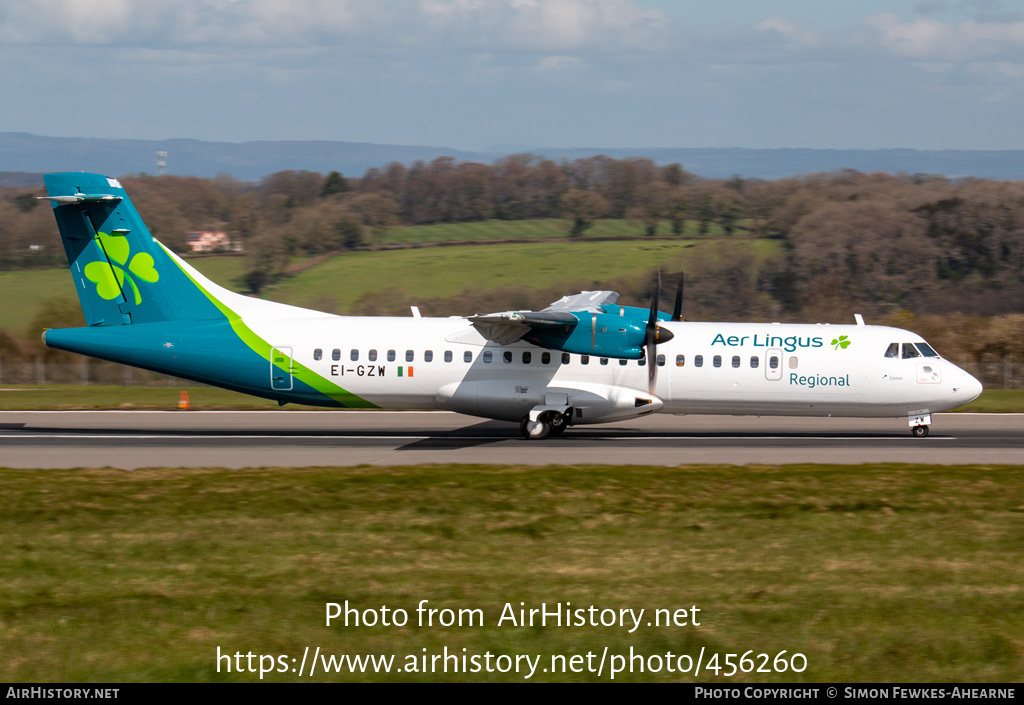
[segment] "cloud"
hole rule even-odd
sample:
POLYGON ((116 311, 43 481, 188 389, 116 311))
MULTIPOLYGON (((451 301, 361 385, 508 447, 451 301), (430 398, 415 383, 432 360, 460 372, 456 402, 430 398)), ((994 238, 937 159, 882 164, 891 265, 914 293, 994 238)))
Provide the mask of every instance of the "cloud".
POLYGON ((541 51, 546 52, 648 46, 656 37, 664 37, 671 23, 664 12, 644 9, 633 0, 398 0, 383 2, 372 0, 193 0, 33 0, 0 0, 0 41, 9 44, 136 46, 140 47, 255 46, 297 46, 322 45, 355 40, 381 44, 541 51))
POLYGON ((535 67, 537 71, 545 72, 556 71, 563 71, 581 66, 583 62, 580 58, 561 55, 547 56, 538 61, 535 67))
POLYGON ((142 2, 130 0, 35 0, 30 3, 17 0, 0 0, 0 39, 6 43, 141 46, 151 47, 213 45, 298 45, 327 36, 343 36, 369 25, 380 13, 381 5, 363 0, 222 0, 216 3, 205 0, 149 0, 142 2))
POLYGON ((820 31, 806 26, 789 18, 773 16, 760 21, 754 28, 762 33, 776 35, 792 47, 803 48, 815 48, 821 46, 825 35, 820 31))
POLYGON ((458 45, 477 45, 487 43, 508 50, 533 50, 547 52, 600 49, 611 50, 641 47, 667 34, 671 24, 665 12, 644 9, 631 0, 420 0, 419 8, 432 28, 447 35, 458 45))
POLYGON ((927 16, 910 21, 902 21, 893 12, 868 17, 862 22, 871 41, 890 53, 898 56, 929 61, 968 61, 989 60, 1014 55, 1019 58, 1024 46, 1024 20, 991 21, 969 20, 957 23, 944 22, 927 16))

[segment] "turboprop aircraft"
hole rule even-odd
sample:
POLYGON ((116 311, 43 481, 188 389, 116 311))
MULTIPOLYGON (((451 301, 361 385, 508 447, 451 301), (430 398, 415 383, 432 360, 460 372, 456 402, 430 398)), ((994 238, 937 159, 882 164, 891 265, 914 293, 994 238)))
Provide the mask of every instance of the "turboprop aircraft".
POLYGON ((678 288, 673 315, 658 312, 658 286, 648 309, 618 306, 616 292, 595 290, 565 297, 541 311, 514 311, 444 318, 408 317, 359 317, 339 316, 238 295, 215 284, 153 238, 117 179, 86 173, 46 174, 45 183, 88 326, 45 331, 45 345, 288 403, 347 408, 444 409, 485 418, 518 422, 524 438, 537 440, 562 433, 568 426, 630 419, 652 413, 876 417, 907 417, 914 436, 927 437, 931 413, 964 405, 982 393, 980 381, 937 354, 921 337, 904 329, 866 325, 858 315, 856 325, 692 322, 681 320, 682 287, 678 288))

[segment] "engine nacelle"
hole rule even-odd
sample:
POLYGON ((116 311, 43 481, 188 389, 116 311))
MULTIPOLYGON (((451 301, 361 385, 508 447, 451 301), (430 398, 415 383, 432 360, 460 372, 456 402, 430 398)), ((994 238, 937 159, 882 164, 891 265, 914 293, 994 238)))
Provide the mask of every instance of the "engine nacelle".
POLYGON ((659 411, 663 405, 662 400, 641 390, 624 386, 584 383, 526 386, 513 380, 481 380, 449 384, 442 388, 436 397, 438 407, 459 413, 518 422, 538 405, 552 403, 556 397, 562 405, 573 408, 573 424, 586 424, 629 419, 659 411))
POLYGON ((643 357, 646 325, 646 319, 639 320, 629 316, 605 313, 576 312, 572 314, 579 320, 579 324, 569 329, 543 329, 531 331, 524 339, 538 346, 576 354, 623 359, 639 359, 643 357))

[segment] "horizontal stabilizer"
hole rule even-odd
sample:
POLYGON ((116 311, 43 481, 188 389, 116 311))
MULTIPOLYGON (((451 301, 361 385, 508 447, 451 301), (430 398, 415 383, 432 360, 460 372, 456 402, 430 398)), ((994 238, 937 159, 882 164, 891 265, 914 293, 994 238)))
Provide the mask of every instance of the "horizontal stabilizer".
POLYGON ((113 195, 103 194, 76 194, 70 195, 35 197, 39 200, 48 200, 53 201, 59 205, 69 205, 91 203, 103 203, 116 204, 122 201, 122 197, 113 195))

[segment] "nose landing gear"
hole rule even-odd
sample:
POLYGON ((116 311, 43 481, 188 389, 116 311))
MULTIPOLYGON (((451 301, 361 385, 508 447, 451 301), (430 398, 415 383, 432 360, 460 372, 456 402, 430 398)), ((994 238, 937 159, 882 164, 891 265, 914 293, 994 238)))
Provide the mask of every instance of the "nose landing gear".
POLYGON ((911 428, 912 435, 917 438, 926 438, 929 434, 929 426, 931 422, 930 414, 926 412, 915 414, 909 414, 909 424, 911 428))

